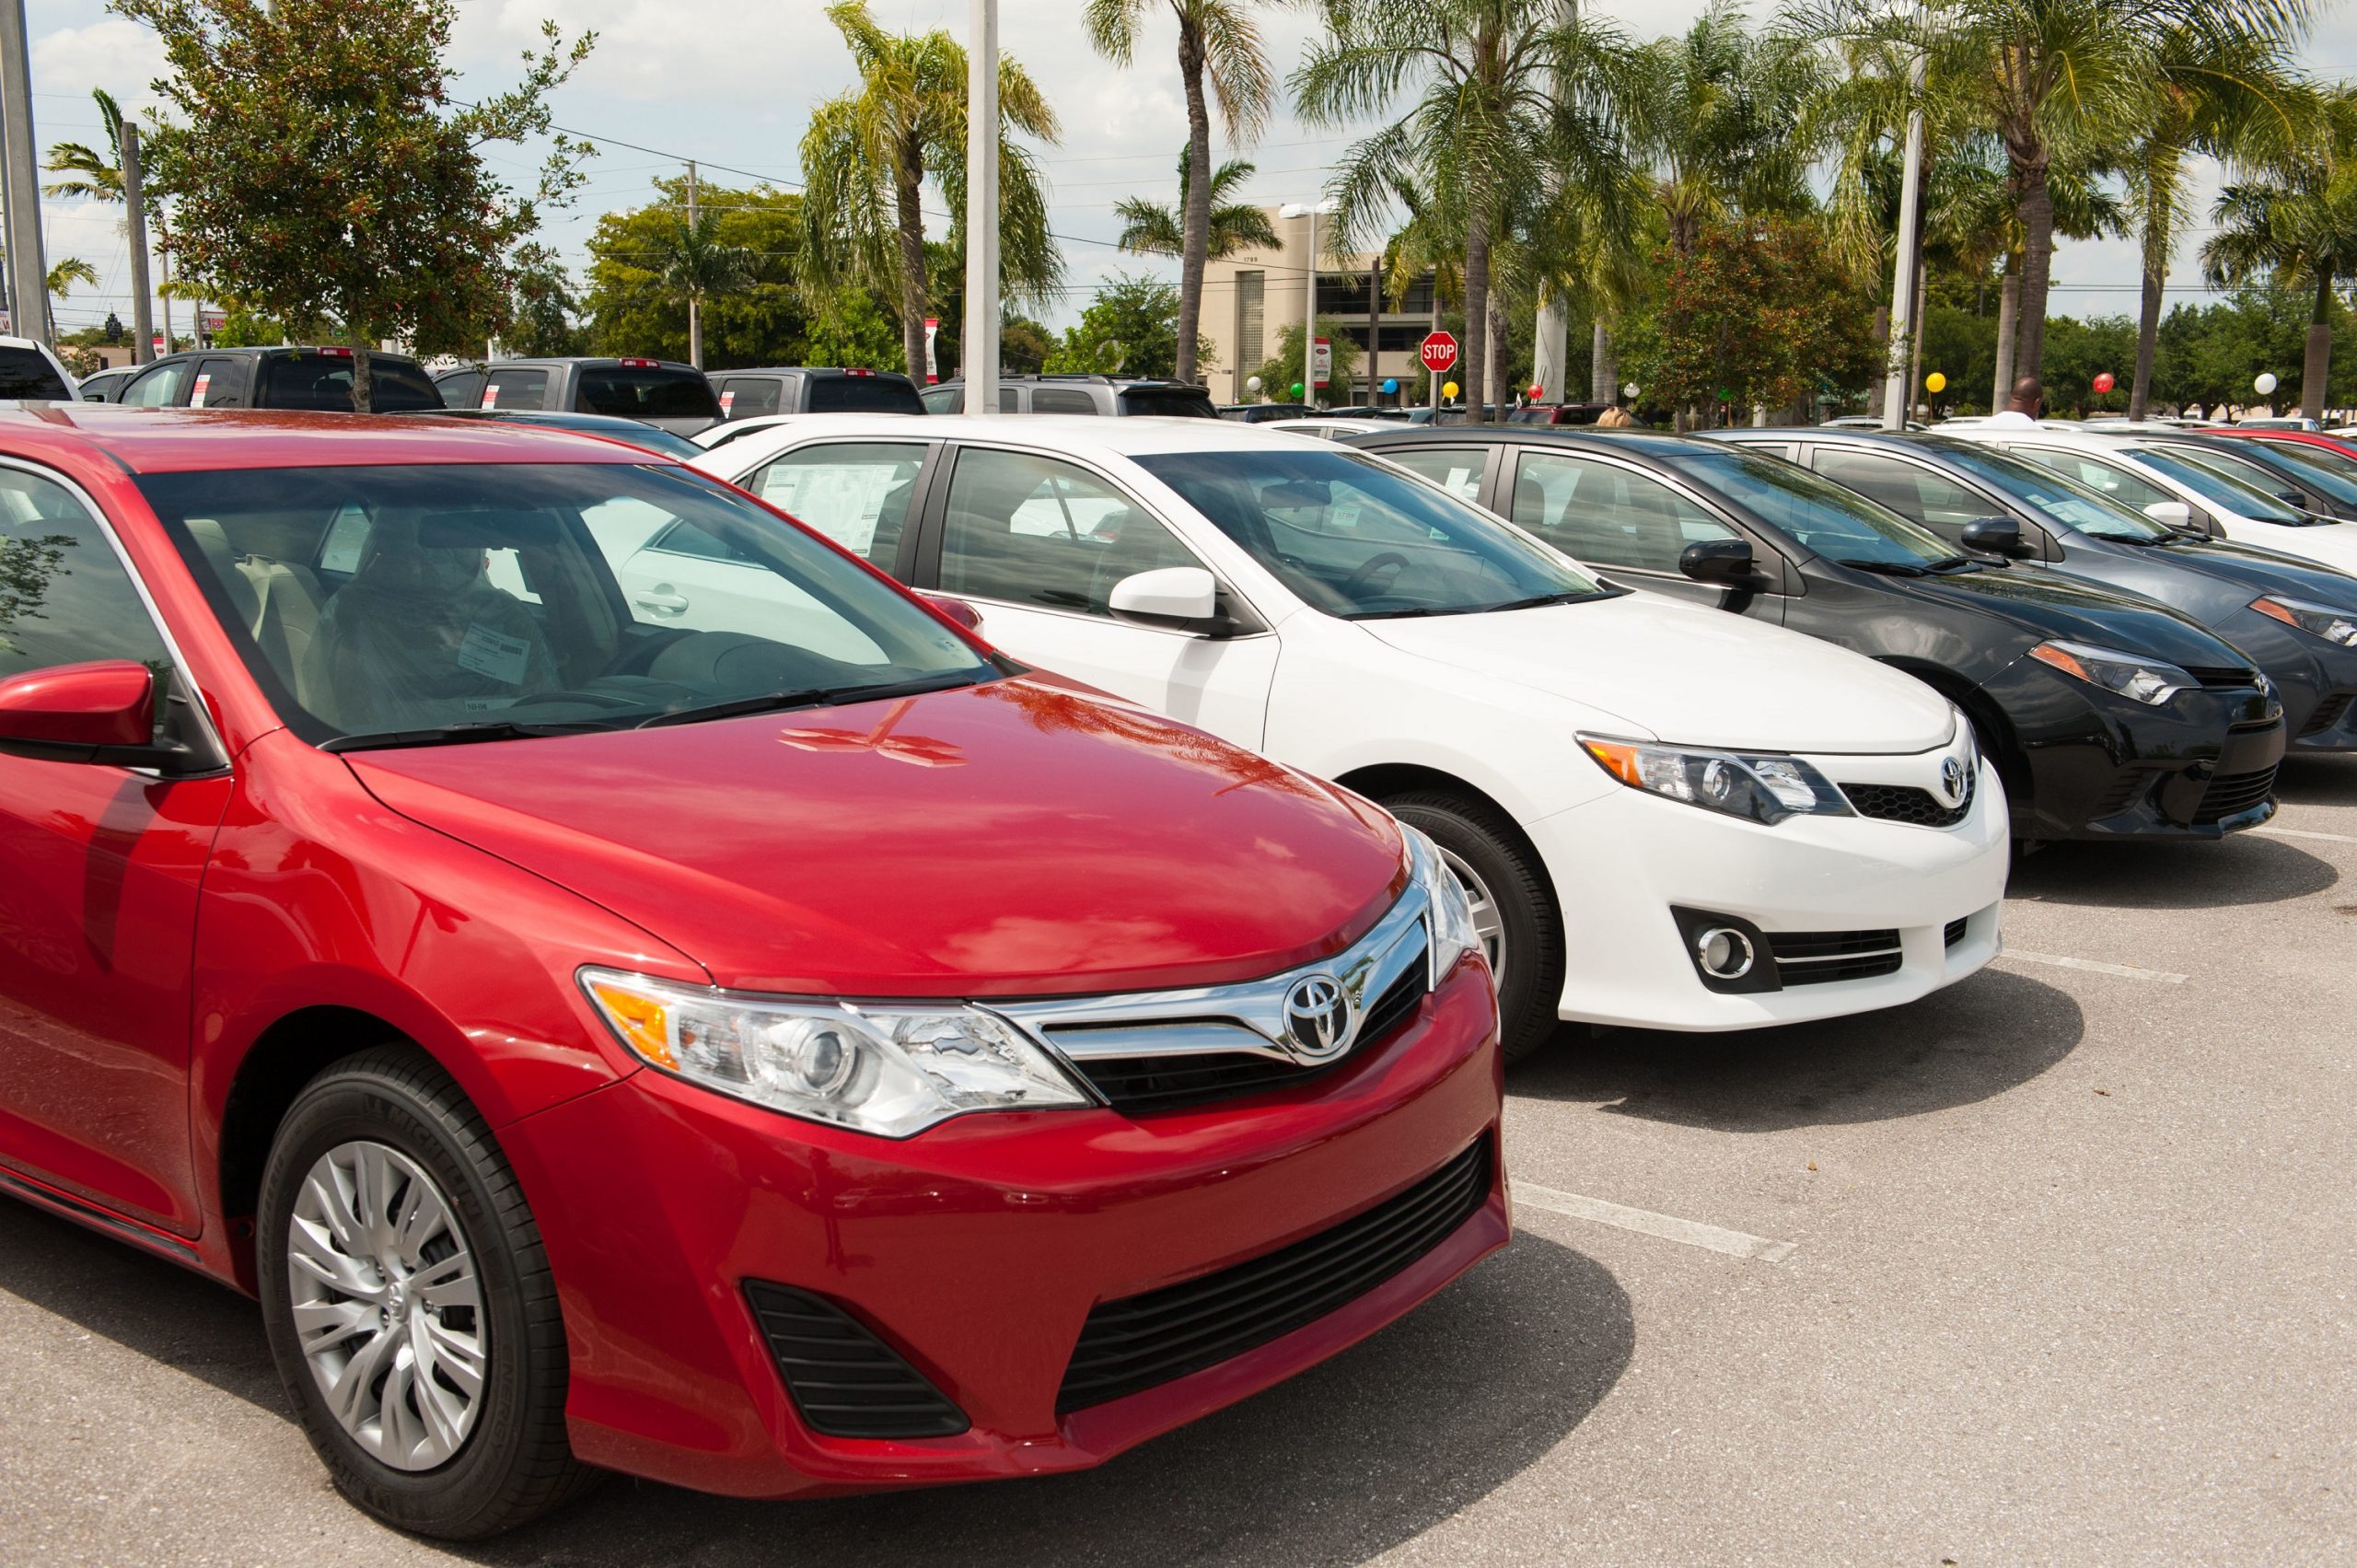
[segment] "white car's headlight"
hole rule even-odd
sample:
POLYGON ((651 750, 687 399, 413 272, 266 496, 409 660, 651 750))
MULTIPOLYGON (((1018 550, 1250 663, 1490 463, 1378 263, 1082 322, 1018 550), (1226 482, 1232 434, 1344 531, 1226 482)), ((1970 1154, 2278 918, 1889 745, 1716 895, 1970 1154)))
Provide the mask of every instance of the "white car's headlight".
POLYGON ((2057 640, 2042 643, 2029 650, 2028 656, 2080 679, 2148 705, 2160 705, 2180 691, 2197 688, 2200 681, 2180 667, 2145 656, 2075 643, 2057 640))
POLYGON ((1092 1104, 1041 1048, 1006 1021, 982 1009, 957 1005, 874 1005, 729 993, 605 970, 585 969, 579 976, 583 988, 623 1045, 647 1063, 708 1088, 788 1114, 892 1138, 904 1138, 955 1116, 979 1110, 1078 1107, 1092 1104))
POLYGON ((1411 880, 1424 892, 1430 912, 1431 977, 1435 987, 1467 953, 1482 950, 1467 892, 1447 866, 1436 843, 1425 833, 1403 822, 1399 825, 1408 847, 1411 880))
POLYGON ((2305 601, 2265 596, 2254 600, 2248 608, 2280 621, 2339 645, 2357 647, 2357 613, 2305 601))
POLYGON ((1630 787, 1698 807, 1772 825, 1795 815, 1852 815, 1852 808, 1840 790, 1809 763, 1790 756, 1733 752, 1708 749, 1623 740, 1583 734, 1577 737, 1583 749, 1609 774, 1630 787))

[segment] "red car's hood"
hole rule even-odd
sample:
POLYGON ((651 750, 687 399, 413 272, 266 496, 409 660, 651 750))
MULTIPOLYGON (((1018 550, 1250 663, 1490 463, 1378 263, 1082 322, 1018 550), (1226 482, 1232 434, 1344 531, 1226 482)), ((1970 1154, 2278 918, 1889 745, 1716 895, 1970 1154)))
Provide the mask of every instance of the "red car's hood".
POLYGON ((1348 794, 1120 703, 1021 678, 910 699, 610 734, 353 753, 345 758, 366 786, 393 809, 591 898, 701 961, 720 985, 753 990, 875 997, 1048 993, 1221 983, 1264 975, 1338 951, 1372 924, 1401 886, 1401 847, 1387 818, 1348 794))

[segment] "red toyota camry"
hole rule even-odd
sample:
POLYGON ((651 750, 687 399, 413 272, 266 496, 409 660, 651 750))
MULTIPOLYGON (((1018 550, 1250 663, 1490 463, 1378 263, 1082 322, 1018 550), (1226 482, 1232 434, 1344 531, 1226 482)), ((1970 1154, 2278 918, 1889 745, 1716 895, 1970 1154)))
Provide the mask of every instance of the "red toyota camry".
POLYGON ((741 494, 634 448, 552 433, 325 416, 157 412, 82 403, 0 412, 0 1188, 256 1294, 291 1401, 344 1494, 395 1526, 459 1539, 493 1533, 567 1499, 603 1466, 732 1495, 770 1497, 1078 1469, 1277 1381, 1400 1315, 1507 1238, 1493 995, 1463 900, 1429 843, 1354 796, 1109 699, 1017 667, 866 567, 741 494))

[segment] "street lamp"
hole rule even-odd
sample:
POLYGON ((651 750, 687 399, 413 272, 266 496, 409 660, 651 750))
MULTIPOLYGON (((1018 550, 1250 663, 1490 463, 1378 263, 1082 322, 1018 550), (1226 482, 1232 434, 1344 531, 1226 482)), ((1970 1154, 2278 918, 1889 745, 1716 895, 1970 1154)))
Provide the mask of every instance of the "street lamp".
POLYGON ((1307 251, 1305 285, 1304 401, 1309 407, 1316 408, 1316 315, 1318 270, 1317 219, 1320 214, 1332 214, 1337 206, 1330 199, 1313 203, 1287 203, 1281 206, 1278 214, 1283 219, 1307 218, 1307 251))
POLYGON ((997 412, 1000 361, 1000 250, 998 54, 998 0, 972 0, 968 86, 968 158, 965 343, 961 346, 965 387, 963 407, 969 413, 993 414, 997 412))

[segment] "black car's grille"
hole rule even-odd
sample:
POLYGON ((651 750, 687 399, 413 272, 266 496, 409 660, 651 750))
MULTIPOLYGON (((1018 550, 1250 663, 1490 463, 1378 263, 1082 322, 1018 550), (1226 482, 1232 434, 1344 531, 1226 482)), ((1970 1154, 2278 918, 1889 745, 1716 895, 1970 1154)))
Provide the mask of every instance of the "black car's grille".
POLYGON ((2303 738, 2322 734, 2337 726, 2346 715, 2351 701, 2351 693, 2335 693, 2327 696, 2313 712, 2299 732, 2303 738))
POLYGON ((2211 781, 2191 819, 2195 825, 2212 825, 2266 803, 2273 787, 2277 769, 2271 766, 2258 772, 2215 777, 2211 781))
POLYGON ((2090 819, 2101 819, 2127 810, 2142 799, 2156 776, 2154 769, 2125 769, 2116 777, 2110 788, 2090 807, 2090 819))
POLYGON ((1947 923, 1944 931, 1944 947, 1952 948, 1960 943, 1968 933, 1968 918, 1960 918, 1947 923))
POLYGON ((1840 786, 1855 810, 1865 817, 1910 825, 1944 829, 1953 827, 1964 820, 1970 811, 1977 788, 1977 779, 1968 775, 1961 800, 1951 808, 1924 790, 1910 786, 1852 784, 1840 786))
POLYGON ((2245 689, 2256 687, 2258 679, 2258 672, 2250 668, 2180 666, 2203 687, 2216 689, 2245 689))
POLYGON ((797 1409, 812 1430, 831 1436, 897 1439, 954 1435, 969 1429, 968 1417, 904 1359, 842 1309, 819 1295, 767 1282, 747 1281, 747 1295, 797 1409))
POLYGON ((1107 1402, 1203 1369, 1280 1338, 1364 1295, 1424 1256, 1473 1215, 1489 1197, 1493 1160, 1487 1134, 1434 1174, 1367 1212, 1275 1252, 1180 1284, 1100 1304, 1089 1313, 1064 1376, 1056 1404, 1060 1414, 1107 1402))
POLYGON ((1290 1086, 1306 1080, 1384 1040, 1410 1016, 1430 987, 1424 944, 1420 935, 1406 970, 1368 1007, 1352 1051, 1333 1063, 1306 1066, 1250 1052, 1197 1052, 1155 1056, 1076 1056, 1070 1063, 1114 1109, 1133 1116, 1173 1110, 1290 1086))
POLYGON ((1826 983, 1875 977, 1898 971, 1903 960, 1897 929, 1839 932, 1769 934, 1768 939, 1782 987, 1826 983))

